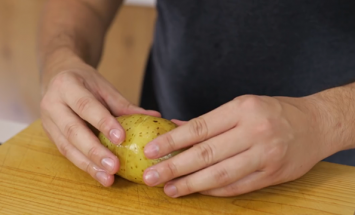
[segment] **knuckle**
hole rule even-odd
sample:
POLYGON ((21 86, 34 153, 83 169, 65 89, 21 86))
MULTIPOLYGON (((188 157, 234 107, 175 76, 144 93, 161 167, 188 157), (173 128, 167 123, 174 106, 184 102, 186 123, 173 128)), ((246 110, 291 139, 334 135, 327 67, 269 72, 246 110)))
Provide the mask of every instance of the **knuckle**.
POLYGON ((62 88, 64 84, 73 78, 72 76, 73 76, 70 72, 66 71, 65 71, 63 72, 62 72, 56 75, 53 79, 51 85, 55 88, 62 88))
POLYGON ((82 166, 84 167, 83 170, 88 173, 92 176, 94 177, 94 176, 97 171, 96 169, 95 171, 94 165, 90 162, 83 161, 81 165, 82 166))
POLYGON ((112 120, 108 119, 110 118, 104 117, 100 119, 97 125, 99 127, 97 127, 100 131, 108 133, 111 127, 109 122, 112 120))
POLYGON ((206 121, 202 118, 196 118, 192 120, 191 121, 191 131, 194 136, 198 136, 197 137, 199 141, 203 141, 203 140, 207 139, 208 135, 208 129, 206 121))
POLYGON ((96 146, 92 146, 94 147, 91 147, 88 151, 87 155, 89 159, 93 160, 98 157, 99 157, 99 148, 96 146))
POLYGON ((256 135, 270 135, 274 133, 275 126, 273 120, 269 118, 266 118, 264 119, 254 127, 254 131, 256 132, 256 135))
POLYGON ((63 132, 65 137, 68 139, 70 139, 75 136, 77 135, 77 130, 79 126, 78 124, 74 123, 68 123, 70 124, 66 124, 64 128, 64 132, 63 132))
POLYGON ((57 146, 59 151, 63 156, 67 157, 68 154, 71 148, 69 144, 60 144, 57 146))
POLYGON ((120 102, 120 111, 124 113, 130 113, 130 112, 139 110, 139 108, 125 99, 121 97, 120 102))
POLYGON ((236 98, 240 100, 238 102, 242 108, 246 110, 254 110, 259 107, 260 107, 262 101, 260 97, 253 95, 246 95, 236 98))
POLYGON ((194 193, 195 191, 194 187, 191 181, 192 180, 188 180, 188 179, 184 181, 184 186, 186 190, 187 195, 189 193, 194 193))
POLYGON ((169 172, 172 178, 177 177, 178 175, 178 171, 176 166, 173 162, 169 161, 167 161, 166 165, 169 172))
POLYGON ((85 83, 84 79, 78 74, 75 71, 71 70, 66 70, 59 73, 51 80, 50 87, 54 89, 55 90, 62 91, 66 91, 68 88, 68 86, 74 83, 79 84, 77 83, 83 84, 85 83))
POLYGON ((130 109, 134 108, 134 105, 129 102, 128 101, 125 105, 126 112, 127 111, 131 110, 130 109))
POLYGON ((77 113, 80 115, 82 115, 85 111, 86 110, 90 108, 92 100, 92 98, 88 97, 80 97, 82 98, 78 99, 75 106, 77 110, 77 113))
POLYGON ((216 184, 224 185, 229 183, 231 178, 230 174, 229 173, 225 168, 222 168, 214 172, 213 177, 216 182, 216 184))
POLYGON ((168 147, 168 151, 173 151, 177 149, 176 143, 175 142, 170 132, 168 133, 166 133, 166 142, 168 147))
MULTIPOLYGON (((115 99, 113 98, 111 93, 109 92, 111 91, 101 89, 100 87, 96 87, 97 89, 97 93, 98 91, 99 96, 95 96, 103 101, 100 101, 104 104, 106 104, 105 100, 106 101, 110 101, 115 99)), ((98 85, 97 82, 96 85, 98 85)))
POLYGON ((83 167, 84 165, 85 167, 83 170, 91 175, 92 169, 91 165, 89 164, 91 163, 83 163, 83 167))
POLYGON ((202 161, 205 166, 209 166, 210 165, 214 162, 215 152, 215 151, 211 145, 207 144, 200 144, 196 146, 197 153, 197 157, 199 161, 202 161))

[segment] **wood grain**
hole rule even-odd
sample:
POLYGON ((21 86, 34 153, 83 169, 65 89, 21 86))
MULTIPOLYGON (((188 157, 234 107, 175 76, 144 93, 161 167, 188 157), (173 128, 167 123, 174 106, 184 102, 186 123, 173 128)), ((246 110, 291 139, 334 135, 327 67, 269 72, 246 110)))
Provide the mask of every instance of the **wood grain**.
MULTIPOLYGON (((36 55, 36 44, 38 24, 43 4, 46 0, 0 0, 0 25, 1 29, 0 34, 0 119, 5 119, 19 122, 28 123, 32 122, 39 117, 40 87, 36 55)), ((156 14, 154 8, 131 6, 124 6, 114 21, 107 36, 102 61, 100 65, 99 70, 115 87, 133 103, 137 104, 139 99, 142 76, 148 51, 151 43, 154 23, 156 14)))
POLYGON ((79 214, 122 214, 126 215, 135 214, 170 214, 174 215, 181 214, 241 214, 246 215, 281 214, 294 215, 305 214, 316 215, 337 214, 352 215, 355 210, 355 168, 323 162, 319 164, 301 179, 248 194, 232 198, 219 198, 204 196, 196 194, 176 199, 172 199, 164 195, 162 189, 149 187, 132 183, 118 177, 112 187, 108 188, 103 187, 89 176, 74 166, 63 157, 48 139, 41 127, 39 120, 0 147, 0 215, 15 215, 66 214, 70 215, 79 214))

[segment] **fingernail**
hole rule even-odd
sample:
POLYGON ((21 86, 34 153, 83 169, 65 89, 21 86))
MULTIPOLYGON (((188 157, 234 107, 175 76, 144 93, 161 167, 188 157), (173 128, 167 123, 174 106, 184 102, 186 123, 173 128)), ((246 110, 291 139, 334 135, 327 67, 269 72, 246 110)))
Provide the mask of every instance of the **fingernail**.
POLYGON ((119 144, 121 143, 118 143, 121 136, 120 131, 117 129, 112 129, 110 132, 110 138, 113 143, 119 144))
POLYGON ((159 146, 155 144, 150 144, 152 145, 147 145, 149 146, 145 147, 144 152, 146 156, 150 157, 154 157, 158 155, 159 151, 159 146))
POLYGON ((103 159, 102 159, 101 163, 106 169, 106 170, 110 171, 114 169, 114 161, 110 158, 105 158, 103 159))
POLYGON ((145 174, 144 179, 144 180, 148 185, 153 186, 157 184, 159 180, 159 175, 157 171, 153 170, 149 171, 149 172, 145 174))
POLYGON ((103 171, 100 171, 96 173, 96 177, 99 182, 103 185, 105 186, 107 182, 108 178, 108 177, 107 173, 103 171))
POLYGON ((164 189, 164 190, 166 194, 167 195, 171 197, 176 197, 177 195, 177 190, 176 186, 172 185, 167 185, 164 189))

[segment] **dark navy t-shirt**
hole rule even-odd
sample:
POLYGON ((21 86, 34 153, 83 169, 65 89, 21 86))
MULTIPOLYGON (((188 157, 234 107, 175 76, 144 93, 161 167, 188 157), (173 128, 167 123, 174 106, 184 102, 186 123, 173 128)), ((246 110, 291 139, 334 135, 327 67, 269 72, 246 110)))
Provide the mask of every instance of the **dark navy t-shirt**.
MULTIPOLYGON (((153 44, 147 67, 141 102, 143 107, 161 111, 164 117, 169 119, 174 118, 186 120, 196 117, 214 109, 238 96, 246 94, 299 97, 309 95, 327 89, 350 83, 355 81, 355 0, 349 0, 274 0, 270 1, 260 0, 157 0, 158 15, 153 44)), ((327 160, 334 162, 355 165, 355 153, 353 149, 336 155, 327 160)))

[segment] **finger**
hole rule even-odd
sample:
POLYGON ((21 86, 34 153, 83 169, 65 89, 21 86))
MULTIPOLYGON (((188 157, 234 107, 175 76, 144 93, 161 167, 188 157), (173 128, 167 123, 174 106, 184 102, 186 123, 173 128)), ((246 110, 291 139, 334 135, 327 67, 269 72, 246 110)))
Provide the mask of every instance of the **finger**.
POLYGON ((153 116, 157 117, 161 117, 161 115, 159 112, 152 110, 146 110, 140 107, 138 107, 132 104, 125 98, 113 87, 110 85, 104 84, 99 86, 103 86, 103 90, 100 91, 100 95, 104 100, 109 107, 112 113, 116 116, 135 114, 144 114, 153 116))
POLYGON ((233 183, 223 187, 210 190, 201 192, 201 194, 206 195, 222 197, 226 197, 235 196, 247 193, 264 188, 272 184, 270 180, 267 176, 266 172, 262 171, 257 171, 233 183))
POLYGON ((223 134, 214 137, 206 141, 196 145, 185 151, 146 170, 143 177, 147 185, 154 186, 171 180, 177 177, 183 176, 212 165, 244 151, 250 147, 251 140, 249 133, 244 131, 243 129, 232 129, 223 134))
POLYGON ((83 119, 92 125, 100 131, 114 143, 118 144, 124 141, 125 137, 125 133, 122 127, 101 102, 98 101, 97 98, 82 85, 76 84, 71 84, 66 91, 62 95, 64 102, 69 105, 70 108, 83 119))
POLYGON ((225 186, 234 182, 256 171, 260 168, 260 161, 255 155, 252 150, 248 150, 231 158, 225 160, 212 166, 187 176, 170 182, 165 185, 164 190, 167 195, 171 197, 177 197, 187 195, 192 193, 199 192, 225 186))
POLYGON ((214 136, 222 133, 231 129, 236 126, 238 118, 238 114, 231 114, 231 113, 235 106, 233 102, 230 102, 198 118, 193 119, 184 125, 177 128, 156 138, 156 139, 146 145, 144 152, 147 158, 154 159, 162 157, 174 151, 196 144, 214 136))
POLYGON ((114 180, 114 175, 108 174, 103 170, 98 167, 87 158, 79 151, 74 146, 70 144, 55 125, 51 121, 46 120, 45 126, 48 133, 52 137, 51 139, 55 140, 55 143, 61 153, 71 162, 80 169, 86 172, 90 175, 96 180, 100 182, 105 187, 111 186, 114 180))
POLYGON ((180 126, 184 125, 189 121, 183 121, 175 119, 170 120, 177 125, 180 126))
POLYGON ((118 171, 119 167, 119 163, 118 158, 114 155, 105 147, 100 143, 98 139, 89 129, 81 119, 77 116, 67 107, 61 104, 59 104, 52 108, 52 115, 51 113, 52 120, 57 126, 60 131, 65 138, 72 144, 85 156, 99 167, 104 169, 110 174, 114 174, 118 171))

